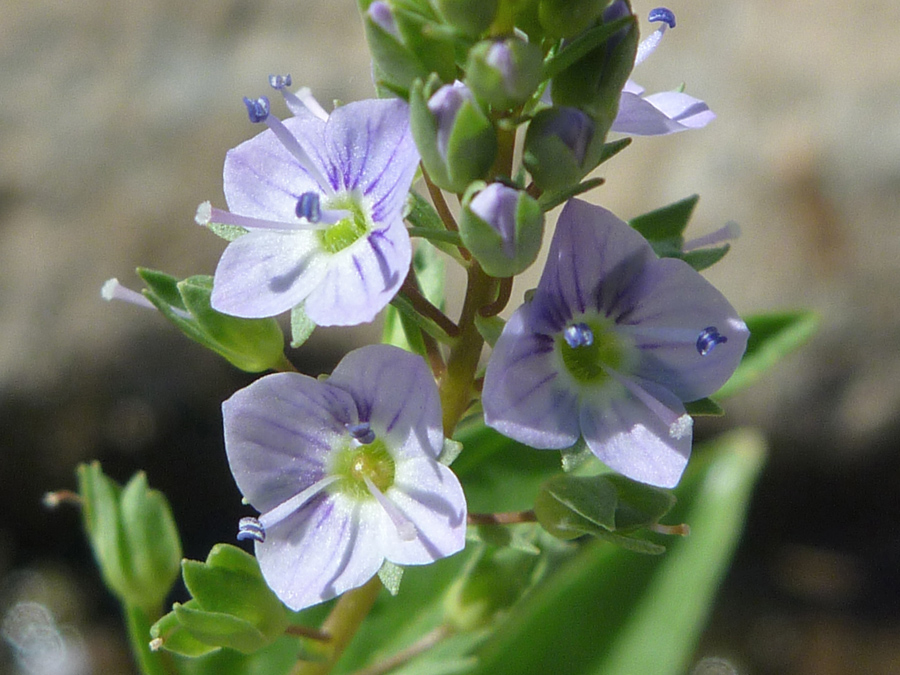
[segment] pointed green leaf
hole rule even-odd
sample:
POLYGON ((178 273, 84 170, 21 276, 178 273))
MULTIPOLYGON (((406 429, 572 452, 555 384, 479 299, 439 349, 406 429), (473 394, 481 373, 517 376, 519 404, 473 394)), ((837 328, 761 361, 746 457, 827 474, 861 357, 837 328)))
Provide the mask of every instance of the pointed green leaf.
POLYGON ((643 235, 651 244, 658 255, 663 256, 680 255, 683 242, 683 234, 696 205, 699 199, 699 195, 694 195, 637 217, 630 221, 630 225, 643 235))
POLYGON ((270 643, 260 630, 255 627, 249 622, 233 615, 208 611, 175 603, 173 611, 180 625, 199 641, 208 644, 231 648, 244 653, 251 653, 270 643))
POLYGON ((724 409, 716 402, 709 398, 705 398, 690 402, 685 403, 686 412, 693 417, 702 416, 721 416, 725 414, 724 409))

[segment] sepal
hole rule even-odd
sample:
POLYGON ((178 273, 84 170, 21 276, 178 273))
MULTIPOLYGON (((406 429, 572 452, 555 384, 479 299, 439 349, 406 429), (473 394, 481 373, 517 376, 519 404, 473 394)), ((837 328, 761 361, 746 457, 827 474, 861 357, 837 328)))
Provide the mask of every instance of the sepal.
POLYGON ((77 471, 84 527, 105 583, 124 604, 140 607, 150 616, 155 614, 177 578, 181 551, 180 539, 169 505, 163 494, 148 487, 144 472, 136 473, 124 488, 103 474, 98 462, 80 465, 77 471))
POLYGON ((430 0, 431 5, 442 17, 446 23, 462 33, 471 36, 478 36, 490 27, 495 18, 500 0, 430 0))
POLYGON ((181 281, 170 275, 154 270, 138 268, 137 272, 147 285, 144 294, 162 314, 179 328, 189 338, 222 356, 239 369, 249 372, 259 372, 276 368, 283 360, 284 336, 278 323, 274 318, 256 319, 246 319, 223 314, 211 308, 210 301, 213 281, 211 277, 203 275, 193 276, 181 281))
POLYGON ((514 36, 501 40, 486 40, 477 44, 470 50, 466 66, 466 83, 477 98, 495 110, 508 110, 523 104, 531 98, 541 81, 543 60, 543 53, 539 46, 514 36))
POLYGON ((283 634, 289 623, 289 612, 266 584, 262 576, 255 558, 235 546, 218 543, 210 552, 205 562, 186 560, 182 561, 182 573, 185 584, 192 596, 188 603, 174 605, 172 611, 151 627, 151 634, 163 649, 188 656, 203 653, 204 645, 207 651, 228 647, 244 653, 252 653, 270 644, 283 634))

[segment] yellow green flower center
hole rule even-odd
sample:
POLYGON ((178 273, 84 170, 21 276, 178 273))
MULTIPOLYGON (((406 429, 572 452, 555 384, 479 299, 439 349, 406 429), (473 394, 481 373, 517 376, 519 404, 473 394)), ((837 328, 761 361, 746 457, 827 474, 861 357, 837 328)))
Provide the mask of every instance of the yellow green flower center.
POLYGON ((338 196, 327 205, 329 209, 343 209, 349 211, 351 215, 324 229, 316 231, 323 249, 333 254, 339 252, 350 246, 368 233, 371 229, 371 223, 358 199, 349 193, 345 193, 338 196))
POLYGON ((356 499, 374 499, 364 479, 367 478, 383 493, 394 484, 395 462, 383 441, 377 438, 372 443, 361 445, 351 441, 346 447, 338 452, 331 473, 342 478, 333 484, 332 488, 356 499))
POLYGON ((629 345, 615 332, 613 322, 597 318, 592 320, 584 321, 571 325, 557 337, 557 347, 565 369, 576 381, 583 384, 598 385, 606 383, 611 377, 604 368, 609 368, 618 371, 627 363, 629 355, 629 345))

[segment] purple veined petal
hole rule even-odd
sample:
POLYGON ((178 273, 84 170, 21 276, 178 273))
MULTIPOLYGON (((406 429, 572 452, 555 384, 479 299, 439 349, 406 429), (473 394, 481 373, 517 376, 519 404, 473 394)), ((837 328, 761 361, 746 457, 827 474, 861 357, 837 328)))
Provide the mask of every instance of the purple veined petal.
POLYGON ((749 331, 735 310, 720 292, 684 261, 666 257, 649 265, 631 291, 640 300, 629 313, 620 318, 620 330, 634 338, 641 356, 635 372, 640 377, 657 382, 684 401, 692 401, 715 393, 733 373, 745 352, 749 331), (702 330, 713 326, 727 341, 718 344, 704 357, 696 346, 702 330))
POLYGON ((322 602, 365 583, 378 571, 384 560, 377 526, 363 512, 368 505, 337 494, 322 493, 305 507, 267 531, 265 541, 256 543, 255 549, 262 573, 268 585, 289 608, 297 610, 322 602))
POLYGON ((223 313, 246 318, 255 318, 275 316, 292 308, 304 300, 324 279, 329 267, 329 256, 322 251, 315 232, 303 231, 294 232, 256 231, 243 235, 229 244, 222 255, 215 272, 211 303, 213 308, 223 313))
POLYGON ((399 218, 382 231, 373 231, 337 254, 321 254, 327 257, 327 269, 319 278, 314 291, 310 291, 306 297, 305 312, 314 323, 321 326, 342 325, 355 325, 372 321, 396 294, 408 273, 411 260, 411 246, 408 233, 399 218))
POLYGON ((385 558, 399 565, 413 565, 426 564, 460 551, 465 547, 466 517, 467 511, 465 497, 459 481, 450 469, 427 457, 421 457, 397 463, 394 485, 385 494, 407 519, 416 526, 417 537, 409 541, 402 540, 398 534, 397 529, 386 515, 381 517, 380 536, 385 558))
POLYGON ((346 424, 354 424, 358 420, 356 407, 350 394, 307 376, 294 373, 280 373, 266 376, 234 394, 222 404, 227 459, 237 485, 248 501, 260 512, 268 511, 321 479, 325 473, 328 455, 334 445, 346 436, 346 424))
POLYGON ((554 352, 553 337, 533 332, 530 328, 533 303, 519 308, 511 317, 496 344, 489 360, 485 376, 482 399, 486 424, 512 439, 539 449, 562 449, 572 445, 579 439, 578 412, 578 394, 560 375, 558 358, 554 352))
MULTIPOLYGON (((223 173, 223 189, 230 211, 240 215, 270 220, 279 220, 290 223, 298 222, 295 211, 298 197, 305 192, 322 192, 322 188, 282 144, 271 130, 267 130, 233 148, 227 153, 223 173)), ((291 118, 284 120, 284 124, 298 140, 322 174, 328 175, 332 165, 323 154, 324 146, 324 122, 311 115, 304 118, 291 118)))
POLYGON ((370 345, 351 352, 345 356, 335 369, 328 381, 331 385, 348 392, 357 405, 360 420, 370 423, 377 437, 382 437, 398 459, 424 456, 436 459, 443 447, 442 417, 437 388, 432 374, 422 357, 388 345, 370 345))
POLYGON ((399 217, 419 161, 419 156, 409 128, 409 115, 407 103, 398 99, 374 99, 351 103, 337 108, 331 115, 326 125, 326 145, 337 173, 338 187, 361 193, 372 206, 372 219, 379 224, 399 217))
MULTIPOLYGON (((593 309, 606 316, 616 307, 618 300, 647 262, 656 258, 651 247, 641 235, 606 209, 575 199, 570 199, 561 213, 552 239, 547 261, 534 298, 537 319, 544 315, 550 318, 554 313, 553 306, 569 310, 555 312, 564 322, 574 316, 593 309)), ((551 321, 549 325, 536 324, 541 331, 557 332, 565 327, 557 321, 551 321)))
MULTIPOLYGON (((686 465, 691 451, 692 434, 689 430, 678 438, 671 437, 670 426, 634 395, 621 389, 613 396, 603 392, 601 401, 587 395, 580 407, 580 427, 585 440, 592 453, 612 469, 634 480, 662 487, 673 487, 677 484, 686 465)), ((684 406, 673 394, 642 380, 639 384, 676 415, 684 414, 684 406)))
POLYGON ((618 113, 611 127, 612 131, 643 136, 664 135, 702 127, 716 117, 704 102, 679 92, 664 92, 644 97, 623 91, 619 103, 618 113))

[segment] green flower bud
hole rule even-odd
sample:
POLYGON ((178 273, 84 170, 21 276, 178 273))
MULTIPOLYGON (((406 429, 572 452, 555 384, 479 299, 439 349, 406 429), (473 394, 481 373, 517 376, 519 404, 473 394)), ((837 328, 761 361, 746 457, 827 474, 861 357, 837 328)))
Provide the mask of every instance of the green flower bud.
POLYGON ((438 87, 439 81, 432 77, 427 86, 418 81, 413 87, 410 98, 410 117, 411 129, 424 166, 433 182, 443 189, 462 194, 471 181, 483 178, 492 165, 497 151, 496 133, 491 122, 479 106, 466 86, 460 82, 438 87))
POLYGON ((447 34, 431 29, 438 24, 438 19, 426 1, 412 2, 358 0, 364 23, 364 27, 372 56, 377 83, 394 92, 406 97, 415 79, 425 79, 433 72, 446 81, 452 81, 456 70, 454 47, 447 34))
POLYGON ((499 183, 494 183, 465 198, 459 224, 460 234, 463 242, 488 275, 496 277, 510 277, 522 272, 534 262, 540 249, 543 232, 544 215, 537 201, 524 192, 499 183))
POLYGON ((431 4, 438 13, 444 18, 445 22, 466 35, 475 36, 479 35, 488 29, 494 20, 498 8, 499 0, 431 0, 431 4))
POLYGON ((466 82, 476 97, 497 110, 507 110, 520 105, 528 100, 534 93, 541 80, 543 55, 539 46, 516 37, 510 37, 503 40, 487 40, 479 43, 470 50, 466 70, 466 82))
POLYGON ((180 540, 169 505, 162 493, 148 487, 145 474, 137 472, 123 488, 103 474, 99 463, 78 466, 79 493, 81 498, 84 527, 105 583, 124 604, 139 607, 151 616, 156 613, 177 578, 181 554, 180 540))
POLYGON ((172 611, 157 622, 151 629, 151 635, 159 640, 159 647, 186 655, 194 655, 222 647, 228 647, 244 653, 251 653, 270 644, 283 633, 289 622, 288 611, 264 582, 256 559, 237 547, 220 543, 212 548, 205 562, 186 560, 181 564, 184 581, 193 598, 186 603, 174 605, 172 611))
POLYGON ((444 598, 445 621, 460 632, 467 632, 486 627, 496 615, 509 607, 518 599, 520 590, 527 582, 527 577, 536 560, 535 556, 508 549, 496 552, 489 548, 480 552, 467 566, 461 577, 451 585, 444 598))
POLYGON ((541 110, 530 122, 525 139, 523 161, 538 187, 546 191, 560 190, 573 186, 597 165, 602 155, 603 148, 602 135, 598 136, 595 123, 587 114, 575 107, 554 107, 541 110))
POLYGON ((549 36, 555 38, 570 38, 580 33, 595 23, 609 3, 609 0, 540 0, 538 11, 541 25, 549 36))

